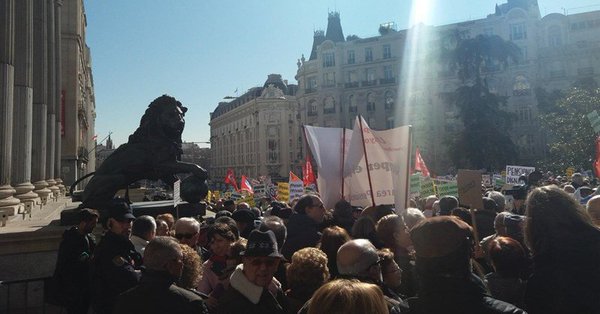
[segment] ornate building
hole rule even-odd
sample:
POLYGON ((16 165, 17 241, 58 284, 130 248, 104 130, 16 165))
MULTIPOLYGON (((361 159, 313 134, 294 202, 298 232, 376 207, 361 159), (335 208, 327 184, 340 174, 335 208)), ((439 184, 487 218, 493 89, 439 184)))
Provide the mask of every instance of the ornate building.
MULTIPOLYGON (((63 155, 70 153, 73 139, 88 138, 93 132, 94 110, 89 50, 85 44, 85 17, 82 0, 73 1, 49 0, 0 0, 0 81, 0 212, 9 216, 21 211, 27 211, 37 204, 45 204, 49 198, 54 198, 65 191, 61 177, 68 186, 75 178, 69 164, 71 157, 63 155), (74 125, 83 119, 87 119, 87 127, 82 134, 74 125), (82 89, 88 96, 81 98, 82 89)), ((89 148, 91 143, 85 140, 77 143, 77 147, 89 148)))
POLYGON ((261 87, 252 88, 242 95, 229 102, 221 102, 211 114, 210 126, 211 130, 211 148, 212 154, 210 172, 214 182, 221 182, 225 176, 228 168, 233 168, 238 179, 243 174, 250 177, 256 178, 264 175, 268 175, 275 179, 287 178, 290 170, 296 171, 300 170, 301 150, 303 138, 299 130, 299 122, 297 118, 296 85, 289 85, 277 74, 270 74, 265 84, 261 87))
POLYGON ((536 0, 510 0, 496 7, 495 12, 482 19, 441 26, 429 26, 419 25, 408 30, 397 31, 390 23, 380 25, 380 36, 361 38, 354 36, 344 38, 339 13, 329 13, 327 31, 315 31, 312 49, 308 61, 304 56, 299 60, 296 78, 298 82, 297 99, 301 124, 351 128, 356 115, 361 114, 373 129, 385 129, 408 124, 414 125, 414 144, 419 146, 426 161, 438 173, 446 173, 451 164, 446 154, 445 137, 461 127, 457 111, 444 95, 454 92, 461 83, 456 74, 436 62, 428 63, 427 56, 447 41, 449 32, 457 32, 467 37, 474 37, 480 34, 497 35, 516 44, 522 50, 523 60, 504 69, 493 66, 486 67, 486 78, 493 93, 509 97, 507 109, 517 115, 512 129, 508 130, 520 153, 520 164, 531 164, 545 155, 546 137, 540 131, 534 88, 565 89, 581 78, 593 78, 600 82, 600 11, 568 15, 551 14, 541 18, 536 0), (415 48, 414 34, 420 34, 423 45, 415 48), (417 48, 417 54, 410 56, 408 52, 417 48), (411 72, 411 64, 419 65, 411 72))

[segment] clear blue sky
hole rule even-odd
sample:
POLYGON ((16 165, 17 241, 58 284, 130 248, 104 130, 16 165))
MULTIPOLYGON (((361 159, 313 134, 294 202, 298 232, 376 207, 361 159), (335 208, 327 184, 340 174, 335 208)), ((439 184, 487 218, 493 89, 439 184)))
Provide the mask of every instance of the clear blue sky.
MULTIPOLYGON (((292 1, 252 0, 84 0, 87 19, 87 43, 91 50, 96 102, 96 133, 101 141, 111 130, 114 143, 118 145, 126 142, 128 136, 137 128, 140 119, 148 104, 155 98, 163 94, 168 94, 180 100, 188 109, 183 137, 185 141, 208 142, 210 135, 209 114, 225 96, 234 96, 237 88, 239 96, 251 87, 262 85, 270 73, 278 73, 295 85, 296 61, 303 54, 309 58, 314 29, 326 29, 328 11, 339 11, 345 36, 352 34, 365 37, 377 35, 379 24, 392 21, 401 29, 407 29, 410 23, 411 0, 366 1, 362 0, 314 0, 292 1)), ((506 0, 429 0, 430 6, 424 23, 431 25, 441 25, 481 18, 494 12, 495 3, 501 4, 506 0)), ((599 0, 538 0, 542 16, 551 13, 576 13, 600 9, 599 0)))

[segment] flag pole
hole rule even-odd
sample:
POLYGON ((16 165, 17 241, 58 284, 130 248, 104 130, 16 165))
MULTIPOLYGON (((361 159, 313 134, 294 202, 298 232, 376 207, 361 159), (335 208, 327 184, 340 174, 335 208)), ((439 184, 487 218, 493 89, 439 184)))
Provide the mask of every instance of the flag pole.
POLYGON ((346 137, 345 128, 342 128, 342 145, 341 160, 342 158, 341 165, 341 174, 340 172, 341 180, 341 186, 342 198, 344 198, 344 173, 345 153, 345 139, 346 137))
POLYGON ((408 141, 409 143, 407 151, 408 156, 407 161, 407 172, 405 180, 406 181, 405 186, 405 209, 409 207, 410 207, 410 181, 409 179, 411 174, 410 165, 411 167, 412 147, 413 134, 412 131, 412 125, 409 125, 409 139, 408 141))
POLYGON ((376 206, 374 196, 374 192, 372 186, 372 182, 370 173, 368 165, 369 165, 368 160, 367 154, 365 140, 364 142, 364 137, 362 121, 362 116, 359 115, 359 121, 360 131, 363 147, 364 154, 368 179, 369 183, 370 192, 373 206, 376 206))
MULTIPOLYGON (((304 125, 302 125, 303 133, 304 137, 304 141, 306 148, 305 159, 305 163, 308 162, 310 162, 310 148, 308 144, 306 132, 306 129, 304 125)), ((318 185, 315 177, 315 181, 314 183, 317 191, 318 193, 318 185)), ((312 168, 312 164, 311 163, 311 167, 313 170, 313 178, 314 176, 314 168, 312 168)), ((304 176, 304 173, 303 174, 304 176)))

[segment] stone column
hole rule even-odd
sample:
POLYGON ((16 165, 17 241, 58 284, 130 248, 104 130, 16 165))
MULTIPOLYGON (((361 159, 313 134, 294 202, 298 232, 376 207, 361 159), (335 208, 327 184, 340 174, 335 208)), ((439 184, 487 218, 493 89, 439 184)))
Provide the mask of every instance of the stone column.
POLYGON ((14 215, 20 206, 20 200, 12 196, 17 192, 11 185, 12 153, 12 146, 14 94, 14 47, 15 25, 15 5, 14 0, 0 0, 0 211, 5 214, 14 215))
POLYGON ((16 192, 15 196, 24 204, 25 211, 23 214, 30 213, 35 203, 40 201, 37 194, 32 192, 34 188, 30 181, 31 176, 32 126, 33 80, 33 0, 18 0, 15 4, 16 19, 15 26, 16 31, 15 40, 15 74, 13 128, 12 157, 16 164, 12 164, 12 181, 16 192))
POLYGON ((52 192, 47 188, 46 175, 46 158, 47 152, 46 148, 47 116, 47 57, 47 2, 38 0, 34 2, 34 41, 33 72, 34 70, 33 83, 34 88, 33 92, 32 155, 32 169, 31 178, 35 187, 34 192, 38 194, 41 199, 43 204, 47 203, 48 195, 52 192))
POLYGON ((56 48, 55 43, 56 34, 55 21, 55 15, 54 0, 47 0, 47 39, 48 75, 47 82, 48 86, 47 93, 47 120, 46 145, 47 149, 46 162, 46 181, 48 184, 48 189, 52 192, 50 196, 56 200, 59 194, 60 190, 56 185, 54 173, 55 143, 56 99, 56 79, 55 75, 56 71, 55 52, 56 48))
POLYGON ((55 102, 56 108, 55 145, 55 160, 54 171, 56 186, 59 188, 60 194, 65 195, 66 191, 65 187, 61 178, 61 132, 62 93, 61 92, 62 87, 61 64, 61 39, 62 29, 61 22, 62 24, 61 16, 62 0, 56 0, 54 8, 55 12, 55 62, 56 68, 55 75, 56 93, 55 102))

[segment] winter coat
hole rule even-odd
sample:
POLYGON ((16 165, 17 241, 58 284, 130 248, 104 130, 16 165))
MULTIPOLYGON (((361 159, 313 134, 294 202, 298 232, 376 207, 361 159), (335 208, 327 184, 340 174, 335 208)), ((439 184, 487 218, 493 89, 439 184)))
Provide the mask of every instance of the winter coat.
POLYGON ((321 238, 321 234, 318 229, 318 223, 305 214, 293 213, 290 218, 287 225, 287 238, 282 250, 282 253, 286 259, 290 260, 294 252, 306 247, 315 247, 321 238))

